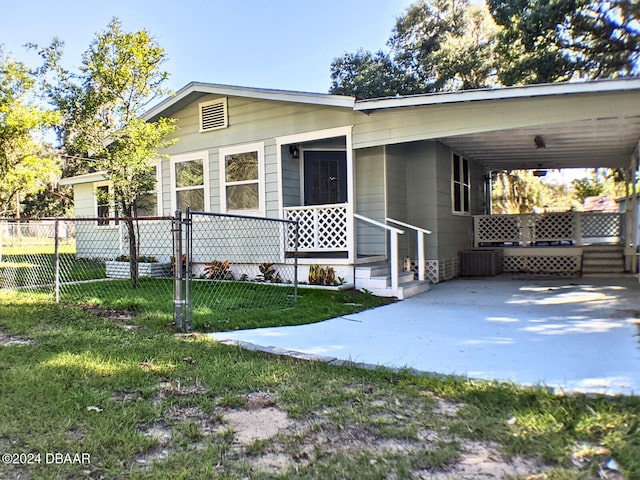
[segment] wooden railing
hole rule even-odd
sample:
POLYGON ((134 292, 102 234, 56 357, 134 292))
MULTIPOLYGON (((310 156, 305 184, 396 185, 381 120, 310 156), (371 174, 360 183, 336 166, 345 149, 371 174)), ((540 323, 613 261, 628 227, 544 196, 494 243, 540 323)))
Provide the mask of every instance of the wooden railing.
POLYGON ((562 213, 502 215, 482 215, 474 216, 474 243, 475 247, 508 245, 521 246, 532 246, 558 244, 582 245, 586 243, 624 243, 624 213, 564 212, 562 213))

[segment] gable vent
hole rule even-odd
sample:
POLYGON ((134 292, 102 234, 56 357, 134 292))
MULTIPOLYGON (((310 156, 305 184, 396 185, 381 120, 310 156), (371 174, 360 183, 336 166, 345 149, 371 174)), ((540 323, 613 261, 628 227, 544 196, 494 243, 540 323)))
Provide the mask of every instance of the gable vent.
POLYGON ((200 131, 204 132, 217 129, 225 128, 228 126, 227 111, 227 98, 222 98, 216 100, 200 104, 200 131))

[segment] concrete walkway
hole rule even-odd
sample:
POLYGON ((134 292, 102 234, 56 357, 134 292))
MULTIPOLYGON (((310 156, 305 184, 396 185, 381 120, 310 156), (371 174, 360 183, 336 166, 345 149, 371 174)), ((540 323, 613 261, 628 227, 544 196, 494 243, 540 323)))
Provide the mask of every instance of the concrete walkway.
POLYGON ((640 394, 640 288, 637 277, 562 279, 521 279, 512 275, 489 278, 458 279, 433 286, 432 290, 407 300, 371 310, 310 325, 213 333, 213 337, 218 340, 277 353, 319 356, 326 361, 339 360, 397 368, 410 368, 424 372, 461 375, 471 378, 511 381, 526 385, 542 385, 567 392, 574 391, 613 394, 640 394))

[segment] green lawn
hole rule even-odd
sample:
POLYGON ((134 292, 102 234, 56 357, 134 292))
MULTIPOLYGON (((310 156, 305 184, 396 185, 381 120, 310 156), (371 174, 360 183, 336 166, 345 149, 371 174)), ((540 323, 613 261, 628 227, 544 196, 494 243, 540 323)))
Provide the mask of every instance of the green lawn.
MULTIPOLYGON (((553 395, 543 389, 449 378, 441 378, 300 361, 257 353, 215 343, 202 334, 178 335, 167 325, 171 318, 141 297, 97 299, 92 305, 54 305, 44 296, 0 292, 0 452, 17 454, 2 460, 19 463, 30 455, 31 465, 0 464, 0 478, 74 479, 97 478, 165 479, 246 478, 258 479, 425 478, 440 471, 461 476, 460 466, 477 452, 489 452, 492 459, 522 466, 524 473, 510 476, 561 479, 596 478, 612 458, 628 478, 640 478, 640 399, 553 395), (259 425, 280 425, 280 431, 260 436, 259 425)), ((267 319, 265 312, 248 324, 286 323, 290 317, 311 322, 364 302, 363 297, 332 292, 302 291, 299 309, 267 319), (335 306, 324 304, 328 297, 335 306)), ((232 325, 214 324, 210 328, 241 327, 243 321, 234 319, 232 325)))

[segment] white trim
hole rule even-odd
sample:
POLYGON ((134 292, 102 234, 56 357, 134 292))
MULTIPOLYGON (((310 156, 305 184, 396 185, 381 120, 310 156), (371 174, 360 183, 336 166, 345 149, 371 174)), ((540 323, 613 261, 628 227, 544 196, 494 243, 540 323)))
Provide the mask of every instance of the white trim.
MULTIPOLYGON (((265 184, 265 167, 264 142, 256 142, 258 143, 245 144, 228 147, 220 147, 219 152, 220 204, 220 209, 221 213, 238 213, 252 215, 256 214, 264 216, 266 211, 265 184), (228 184, 226 181, 226 172, 225 157, 228 155, 246 153, 257 152, 258 162, 258 210, 227 210, 226 188, 228 184)), ((247 181, 232 182, 231 185, 242 185, 255 184, 257 180, 251 180, 247 181)))
POLYGON ((198 160, 202 160, 203 166, 204 207, 206 211, 210 211, 210 197, 209 170, 209 153, 206 149, 202 151, 193 152, 172 156, 170 159, 170 180, 171 206, 172 214, 177 210, 177 194, 175 172, 175 167, 176 163, 198 160))
MULTIPOLYGON (((282 147, 286 145, 339 137, 343 136, 349 139, 346 143, 346 149, 353 148, 347 146, 350 142, 353 126, 348 126, 338 127, 329 129, 310 131, 302 133, 278 137, 275 137, 276 145, 276 155, 278 170, 278 206, 281 218, 284 218, 282 172, 282 147)), ((300 169, 300 180, 301 184, 299 189, 300 195, 299 203, 301 206, 304 202, 303 190, 304 178, 304 173, 302 167, 300 169)), ((299 158, 302 163, 302 151, 299 158)), ((347 161, 349 161, 349 151, 348 154, 347 161)))
POLYGON ((164 215, 163 194, 162 169, 162 160, 157 158, 156 165, 156 184, 157 206, 157 213, 160 217, 164 215))
POLYGON ((627 91, 640 89, 640 78, 621 78, 617 79, 601 80, 579 82, 572 82, 549 84, 541 84, 460 91, 446 92, 399 97, 364 100, 356 100, 354 107, 354 111, 367 111, 380 109, 465 102, 548 96, 571 94, 586 94, 627 91))
POLYGON ((86 183, 91 183, 105 181, 107 180, 107 171, 98 171, 100 172, 89 173, 72 177, 62 178, 59 183, 61 185, 74 185, 86 183))
POLYGON ((277 147, 289 144, 334 138, 343 136, 350 137, 352 134, 353 125, 347 125, 349 126, 338 127, 329 129, 312 131, 296 134, 278 137, 275 137, 277 147))
MULTIPOLYGON (((97 192, 98 188, 107 186, 107 195, 113 195, 113 182, 105 180, 92 183, 93 199, 94 217, 99 218, 98 205, 98 197, 97 192)), ((95 227, 101 230, 113 230, 119 228, 119 224, 115 221, 109 219, 109 223, 105 225, 96 224, 95 227)), ((116 212, 113 204, 110 200, 109 207, 109 217, 116 217, 116 212)))
POLYGON ((450 152, 451 177, 450 181, 451 189, 451 211, 454 216, 470 216, 471 208, 471 196, 472 192, 471 179, 471 163, 469 159, 463 155, 451 149, 450 152), (456 155, 460 161, 459 166, 461 178, 460 185, 462 185, 460 201, 461 201, 461 210, 455 210, 455 198, 456 182, 454 177, 455 171, 453 165, 453 160, 456 155), (464 210, 465 197, 464 194, 464 185, 467 185, 468 189, 468 210, 464 210), (468 179, 468 185, 464 181, 464 162, 467 161, 468 179))

